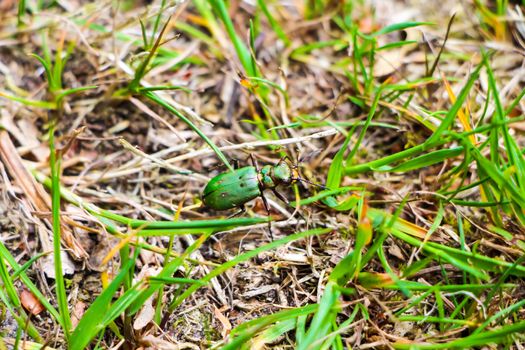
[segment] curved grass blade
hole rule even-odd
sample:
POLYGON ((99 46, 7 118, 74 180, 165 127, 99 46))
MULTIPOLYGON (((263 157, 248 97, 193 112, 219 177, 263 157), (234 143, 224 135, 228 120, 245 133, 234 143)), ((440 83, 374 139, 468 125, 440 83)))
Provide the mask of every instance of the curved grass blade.
POLYGON ((437 150, 417 157, 407 161, 399 165, 393 167, 387 166, 380 167, 373 170, 384 172, 406 172, 430 166, 435 164, 440 163, 448 159, 456 157, 464 152, 464 147, 459 146, 454 148, 437 150))
MULTIPOLYGON (((62 319, 57 311, 51 304, 48 300, 40 291, 34 284, 28 276, 23 271, 19 273, 21 280, 24 284, 39 301, 53 317, 62 327, 62 319)), ((0 240, 0 257, 2 257, 8 262, 12 269, 19 271, 21 267, 16 261, 2 242, 0 240)))
POLYGON ((282 334, 287 331, 291 330, 295 326, 297 318, 311 314, 318 308, 318 304, 311 304, 303 307, 280 311, 274 314, 268 315, 249 321, 245 322, 233 329, 231 333, 232 341, 223 347, 222 350, 233 350, 238 349, 245 344, 263 329, 273 324, 276 326, 280 323, 285 323, 284 327, 279 327, 278 333, 282 334), (290 324, 287 322, 291 322, 292 327, 290 329, 290 324))
POLYGON ((0 91, 0 97, 3 97, 13 101, 18 102, 26 106, 31 106, 40 108, 48 110, 56 109, 56 103, 46 101, 34 100, 24 98, 13 95, 0 91))
POLYGON ((408 350, 415 349, 421 350, 430 349, 464 349, 471 348, 475 346, 485 345, 489 343, 501 344, 510 343, 509 335, 524 333, 525 329, 525 321, 521 321, 495 329, 472 335, 449 342, 445 343, 394 343, 393 346, 396 349, 404 349, 408 350))
POLYGON ((127 276, 129 271, 134 264, 139 252, 137 248, 134 259, 129 260, 126 265, 122 267, 119 273, 106 289, 99 295, 83 315, 79 323, 71 335, 70 350, 80 350, 84 349, 88 346, 92 339, 112 321, 122 313, 129 304, 134 301, 137 295, 133 298, 129 298, 138 287, 132 288, 119 298, 115 304, 111 304, 116 292, 120 288, 127 276))
POLYGON ((222 152, 202 131, 185 116, 175 108, 169 103, 158 96, 158 95, 151 91, 144 91, 140 93, 146 97, 153 101, 162 106, 174 114, 181 120, 185 123, 203 139, 210 147, 216 154, 223 163, 227 166, 230 171, 235 171, 225 156, 222 152))
POLYGON ((52 227, 53 237, 53 251, 55 270, 55 284, 57 301, 65 336, 69 341, 70 331, 72 327, 71 318, 69 312, 66 290, 62 267, 61 230, 60 205, 61 200, 60 187, 60 179, 61 157, 55 148, 55 136, 56 118, 53 118, 49 131, 49 147, 50 149, 49 164, 51 171, 52 227))
POLYGON ((397 23, 384 27, 378 31, 372 34, 372 36, 378 36, 390 33, 395 31, 399 31, 419 26, 428 25, 434 25, 434 23, 430 22, 400 22, 402 23, 397 23))
POLYGON ((209 0, 209 2, 216 12, 223 23, 234 46, 238 57, 248 76, 259 76, 258 72, 252 65, 252 60, 251 55, 249 50, 237 34, 234 27, 225 4, 223 0, 209 0))
POLYGON ((327 335, 332 327, 332 323, 337 315, 338 311, 336 307, 336 304, 342 292, 336 287, 336 283, 332 281, 329 281, 326 286, 317 310, 313 318, 302 342, 296 345, 297 350, 307 350, 312 343, 321 338, 327 335))
POLYGON ((444 132, 448 130, 456 118, 456 116, 462 107, 474 83, 478 79, 483 63, 480 63, 473 72, 462 89, 454 104, 452 106, 447 113, 446 117, 432 135, 424 144, 429 144, 439 140, 443 135, 444 132))
POLYGON ((257 0, 257 4, 261 9, 266 17, 272 28, 276 34, 283 42, 287 47, 291 45, 291 41, 290 40, 287 36, 282 27, 275 19, 272 14, 269 10, 266 4, 266 1, 262 0, 257 0))

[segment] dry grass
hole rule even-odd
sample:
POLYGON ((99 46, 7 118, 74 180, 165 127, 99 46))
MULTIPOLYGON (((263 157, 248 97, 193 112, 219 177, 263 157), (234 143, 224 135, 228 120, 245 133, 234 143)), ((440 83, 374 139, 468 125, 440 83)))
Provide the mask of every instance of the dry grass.
MULTIPOLYGON (((338 295, 333 327, 325 336, 339 335, 332 348, 403 348, 404 344, 459 342, 456 347, 522 348, 525 341, 518 331, 487 340, 485 345, 463 343, 481 323, 523 298, 523 271, 496 262, 513 263, 523 256, 524 227, 518 209, 521 187, 516 195, 502 185, 491 187, 498 196, 491 199, 477 181, 492 178, 466 146, 466 140, 500 168, 505 180, 522 174, 519 165, 507 166, 509 145, 504 132, 495 138, 486 131, 468 135, 467 131, 492 124, 499 109, 490 86, 493 80, 499 92, 499 104, 509 111, 508 135, 520 147, 524 145, 523 102, 513 103, 525 85, 523 60, 525 32, 520 5, 504 4, 504 15, 493 15, 497 1, 358 1, 344 12, 335 1, 308 18, 307 13, 323 2, 269 2, 267 6, 290 40, 287 46, 253 2, 231 1, 229 13, 239 37, 248 44, 250 19, 259 30, 254 42, 260 79, 251 79, 218 15, 213 23, 189 1, 145 4, 131 1, 56 2, 36 11, 37 2, 26 1, 28 8, 18 25, 16 3, 7 0, 0 3, 0 200, 0 240, 20 266, 41 252, 53 252, 52 195, 44 176, 51 177, 47 130, 58 115, 56 143, 62 162, 61 245, 68 300, 73 327, 109 282, 121 271, 123 250, 142 246, 131 273, 136 282, 158 274, 168 259, 182 255, 201 235, 143 235, 119 222, 116 235, 90 205, 133 219, 183 221, 223 218, 235 212, 218 212, 201 206, 200 194, 209 179, 227 169, 202 138, 175 115, 145 97, 125 90, 148 52, 143 45, 140 20, 147 26, 148 39, 155 37, 169 18, 161 49, 141 82, 142 87, 172 85, 184 88, 157 93, 185 115, 229 157, 248 165, 250 152, 263 164, 276 164, 283 155, 302 160, 301 173, 312 182, 324 184, 338 151, 346 144, 352 156, 337 187, 353 187, 337 199, 357 198, 355 204, 341 211, 322 201, 301 205, 298 213, 270 194, 273 240, 313 228, 330 228, 329 233, 283 243, 221 273, 169 311, 168 304, 180 296, 187 285, 166 283, 162 293, 147 297, 137 313, 120 316, 91 343, 92 348, 137 348, 194 349, 226 346, 233 328, 267 315, 320 303, 333 268, 351 252, 364 254, 374 243, 358 248, 359 233, 367 225, 373 226, 373 243, 382 235, 384 223, 394 214, 400 231, 444 249, 443 256, 389 231, 376 254, 340 286, 355 289, 349 294, 338 295), (353 168, 426 143, 438 129, 468 79, 489 51, 493 75, 483 68, 450 127, 461 136, 436 149, 468 149, 406 170, 373 167, 357 170, 353 168), (72 50, 61 75, 64 88, 97 87, 68 96, 56 109, 30 101, 53 101, 43 67, 29 52, 45 56, 46 45, 51 52, 72 50), (395 23, 432 22, 376 36, 376 48, 403 40, 415 42, 372 52, 356 59, 352 29, 368 35, 395 23), (422 292, 399 286, 393 277, 429 286, 501 284, 495 289, 435 291, 415 302, 422 292), (485 264, 465 256, 467 271, 453 262, 463 259, 446 246, 492 259, 485 264), (452 14, 456 15, 433 75, 428 73, 442 48, 452 14), (382 83, 399 86, 384 93, 373 104, 382 83), (381 283, 372 283, 357 272, 374 273, 381 283), (359 135, 372 109, 373 118, 364 135, 359 135), (374 64, 373 77, 361 71, 360 64, 367 68, 374 64), (450 200, 451 191, 474 184, 450 200), (345 13, 352 28, 344 32, 345 13), (490 157, 501 151, 501 164, 490 157)), ((185 259, 173 276, 199 280, 215 268, 271 241, 266 222, 218 230, 185 259)), ((57 306, 52 253, 39 258, 25 273, 52 305, 57 306)), ((267 324, 251 334, 244 346, 287 349, 296 347, 298 324, 272 338, 267 324)), ((47 311, 31 317, 44 345, 66 349, 70 343, 54 316, 47 311)), ((15 343, 18 328, 11 312, 0 306, 0 347, 15 343)), ((520 304, 504 320, 491 323, 487 331, 520 324, 525 314, 520 304)), ((266 217, 263 202, 259 199, 249 203, 245 217, 266 217)), ((324 192, 309 185, 299 186, 302 199, 324 192)), ((20 279, 11 280, 18 294, 29 287, 20 279)), ((292 187, 281 190, 290 201, 296 199, 292 187)), ((401 160, 408 161, 437 148, 430 148, 401 160)), ((311 342, 311 348, 319 349, 322 343, 311 342)), ((117 298, 129 285, 114 292, 117 298)))

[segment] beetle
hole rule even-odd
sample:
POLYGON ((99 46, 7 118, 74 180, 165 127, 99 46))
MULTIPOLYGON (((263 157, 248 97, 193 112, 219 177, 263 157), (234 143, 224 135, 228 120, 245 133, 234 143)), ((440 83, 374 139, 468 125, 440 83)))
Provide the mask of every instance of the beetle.
POLYGON ((244 210, 244 204, 260 196, 269 215, 270 209, 267 200, 264 195, 264 190, 271 190, 279 199, 288 204, 288 200, 275 189, 280 185, 291 185, 296 181, 301 180, 298 173, 296 166, 291 166, 282 159, 281 159, 277 165, 265 165, 259 170, 258 164, 253 155, 250 155, 254 165, 236 169, 234 171, 222 173, 211 179, 203 190, 202 199, 205 205, 210 208, 218 210, 225 210, 235 208, 240 208, 242 213, 244 210))

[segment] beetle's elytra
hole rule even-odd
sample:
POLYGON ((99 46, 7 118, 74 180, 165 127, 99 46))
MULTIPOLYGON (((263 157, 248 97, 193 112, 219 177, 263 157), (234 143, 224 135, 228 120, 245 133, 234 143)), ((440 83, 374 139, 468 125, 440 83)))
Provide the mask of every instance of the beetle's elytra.
POLYGON ((203 202, 207 207, 218 210, 224 210, 237 207, 259 196, 261 192, 259 188, 258 174, 254 166, 243 167, 232 172, 227 172, 220 174, 209 181, 203 192, 203 202))

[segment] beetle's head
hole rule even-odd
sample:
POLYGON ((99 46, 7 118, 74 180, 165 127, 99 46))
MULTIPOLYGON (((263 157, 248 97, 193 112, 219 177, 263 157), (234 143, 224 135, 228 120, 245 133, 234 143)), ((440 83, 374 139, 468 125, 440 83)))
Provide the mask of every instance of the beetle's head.
POLYGON ((295 176, 296 171, 285 162, 280 162, 280 163, 273 167, 272 176, 273 179, 276 184, 290 184, 293 180, 295 176))

